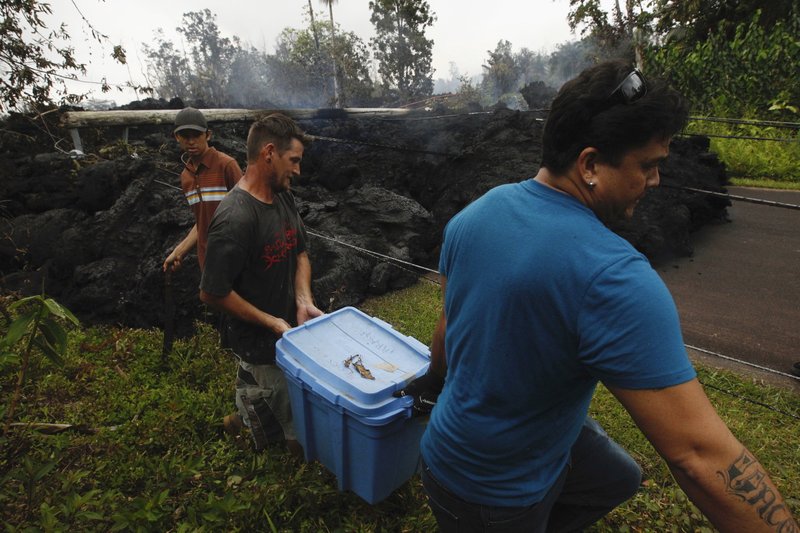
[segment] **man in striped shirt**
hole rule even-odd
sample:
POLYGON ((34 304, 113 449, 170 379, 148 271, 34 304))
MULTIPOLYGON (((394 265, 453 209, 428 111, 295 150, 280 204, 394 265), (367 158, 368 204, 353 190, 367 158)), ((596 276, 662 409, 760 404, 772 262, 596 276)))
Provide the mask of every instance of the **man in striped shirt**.
POLYGON ((202 272, 205 261, 208 225, 219 203, 229 190, 234 187, 242 175, 242 171, 235 159, 209 146, 211 134, 203 113, 197 109, 189 107, 183 109, 176 115, 174 135, 183 151, 181 159, 184 164, 184 169, 181 175, 181 187, 193 212, 196 222, 186 237, 176 246, 163 263, 163 271, 170 269, 174 271, 180 268, 185 257, 196 245, 199 266, 202 272))

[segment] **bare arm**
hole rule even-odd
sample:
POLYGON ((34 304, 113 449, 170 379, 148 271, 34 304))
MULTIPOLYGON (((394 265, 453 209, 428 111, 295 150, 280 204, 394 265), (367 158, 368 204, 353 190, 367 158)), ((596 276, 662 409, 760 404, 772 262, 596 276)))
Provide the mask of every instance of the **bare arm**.
POLYGON ((264 312, 251 304, 244 299, 234 291, 229 292, 226 296, 221 297, 212 295, 202 290, 200 292, 200 300, 210 306, 243 321, 251 323, 273 331, 277 336, 281 336, 284 332, 289 330, 292 327, 284 320, 264 312))
POLYGON ((311 288, 311 267, 308 253, 304 252, 298 255, 297 262, 297 268, 295 276, 295 295, 297 310, 297 323, 300 325, 312 318, 322 315, 324 313, 314 305, 313 296, 311 288))
POLYGON ((195 224, 185 238, 176 246, 163 263, 162 270, 165 271, 170 268, 174 271, 180 269, 182 260, 196 245, 197 241, 197 226, 195 224))
POLYGON ((697 379, 682 384, 658 390, 633 390, 608 387, 628 411, 644 434, 667 463, 676 480, 689 497, 721 532, 768 532, 797 533, 800 529, 790 513, 782 497, 761 464, 732 434, 709 401, 697 379))

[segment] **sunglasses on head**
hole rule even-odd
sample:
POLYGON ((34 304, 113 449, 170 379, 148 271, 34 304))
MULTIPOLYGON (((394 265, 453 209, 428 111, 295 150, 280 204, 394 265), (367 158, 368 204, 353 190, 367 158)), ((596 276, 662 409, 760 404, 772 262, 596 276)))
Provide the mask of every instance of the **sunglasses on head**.
POLYGON ((647 86, 645 78, 638 68, 634 68, 609 95, 609 99, 614 100, 618 100, 625 104, 630 104, 644 96, 647 92, 647 86))

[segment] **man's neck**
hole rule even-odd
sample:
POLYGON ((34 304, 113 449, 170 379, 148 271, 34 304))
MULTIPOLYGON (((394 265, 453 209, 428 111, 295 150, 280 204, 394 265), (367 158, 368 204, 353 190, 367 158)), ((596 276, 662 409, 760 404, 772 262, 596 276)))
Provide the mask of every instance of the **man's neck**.
POLYGON ((259 173, 260 172, 249 164, 238 184, 238 187, 263 203, 272 204, 275 196, 275 194, 272 189, 268 184, 265 176, 259 173))
POLYGON ((587 205, 587 199, 585 198, 581 188, 577 185, 575 180, 578 179, 570 170, 566 174, 557 176, 552 173, 546 168, 542 167, 534 178, 535 181, 544 185, 561 193, 571 196, 575 198, 585 205, 587 205))
POLYGON ((203 158, 209 151, 212 147, 206 147, 203 151, 196 154, 191 154, 188 156, 188 160, 194 167, 198 166, 201 162, 203 158))

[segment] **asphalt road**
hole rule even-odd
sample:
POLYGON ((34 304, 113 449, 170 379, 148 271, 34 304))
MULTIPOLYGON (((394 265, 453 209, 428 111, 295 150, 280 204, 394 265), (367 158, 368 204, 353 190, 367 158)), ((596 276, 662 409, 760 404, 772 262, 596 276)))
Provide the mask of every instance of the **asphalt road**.
MULTIPOLYGON (((711 365, 750 375, 800 392, 800 379, 730 361, 723 356, 747 362, 785 374, 791 374, 792 365, 800 360, 800 210, 776 207, 734 200, 728 210, 730 222, 706 226, 692 236, 694 257, 668 260, 654 265, 672 293, 680 314, 685 343, 717 355, 689 349, 690 356, 711 365)), ((796 205, 800 205, 800 191, 783 191, 729 187, 729 194, 796 205)))

